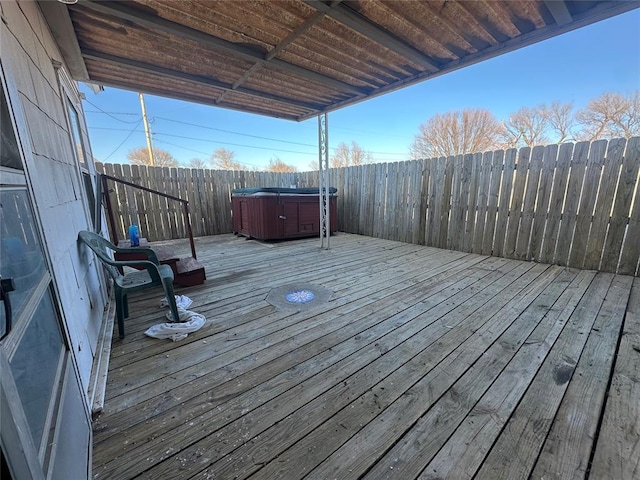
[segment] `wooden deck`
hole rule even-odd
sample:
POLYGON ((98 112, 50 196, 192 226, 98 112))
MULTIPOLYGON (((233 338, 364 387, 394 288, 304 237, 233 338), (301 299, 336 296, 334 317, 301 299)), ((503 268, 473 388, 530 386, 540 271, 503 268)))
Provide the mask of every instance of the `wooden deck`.
POLYGON ((206 284, 176 291, 193 299, 191 309, 207 316, 207 325, 181 342, 148 338, 142 333, 166 312, 158 307, 161 294, 131 297, 126 339, 114 339, 104 411, 94 424, 94 478, 186 479, 190 478, 433 479, 627 479, 640 478, 640 279, 462 253, 340 233, 331 239, 332 250, 320 251, 318 239, 266 244, 226 235, 196 239, 199 258, 206 267, 206 284), (265 300, 273 287, 312 283, 334 291, 330 301, 302 311, 277 309, 265 300))

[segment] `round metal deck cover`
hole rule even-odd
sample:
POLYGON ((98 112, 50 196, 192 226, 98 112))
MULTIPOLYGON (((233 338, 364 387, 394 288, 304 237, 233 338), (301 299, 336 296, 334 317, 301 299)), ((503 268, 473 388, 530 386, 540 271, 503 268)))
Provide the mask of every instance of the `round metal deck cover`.
POLYGON ((327 288, 310 283, 300 282, 276 287, 272 288, 266 298, 267 302, 281 310, 291 310, 304 311, 315 308, 327 303, 332 296, 333 292, 327 288))
POLYGON ((306 303, 313 300, 315 297, 314 293, 309 290, 303 289, 301 290, 297 290, 290 292, 285 295, 285 300, 291 303, 306 303))

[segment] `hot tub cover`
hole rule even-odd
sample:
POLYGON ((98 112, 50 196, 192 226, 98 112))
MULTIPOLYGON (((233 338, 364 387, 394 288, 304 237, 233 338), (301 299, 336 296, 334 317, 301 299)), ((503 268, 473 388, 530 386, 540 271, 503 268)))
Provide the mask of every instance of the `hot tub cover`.
MULTIPOLYGON (((234 189, 231 191, 232 195, 243 195, 247 196, 262 193, 285 194, 308 195, 319 195, 320 189, 316 187, 314 188, 295 188, 273 187, 254 187, 250 188, 246 188, 234 189)), ((337 188, 329 186, 328 191, 331 196, 337 193, 337 188)))

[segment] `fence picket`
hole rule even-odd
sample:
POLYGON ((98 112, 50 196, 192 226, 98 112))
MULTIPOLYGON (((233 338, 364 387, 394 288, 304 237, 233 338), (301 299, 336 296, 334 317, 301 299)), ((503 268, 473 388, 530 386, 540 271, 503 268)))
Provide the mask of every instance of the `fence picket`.
POLYGON ((603 166, 607 143, 605 139, 591 143, 589 154, 587 162, 585 176, 577 215, 575 228, 568 265, 572 267, 582 268, 585 260, 586 248, 590 228, 591 224, 598 186, 603 166))
POLYGON ((525 187, 529 171, 529 162, 531 150, 528 146, 519 150, 512 193, 505 243, 504 256, 508 258, 516 258, 516 248, 518 235, 520 232, 520 224, 525 187))
POLYGON ((487 255, 492 255, 493 251, 495 228, 496 230, 496 220, 498 213, 498 202, 503 173, 504 151, 497 151, 492 153, 490 184, 489 189, 486 222, 482 242, 482 254, 487 255))
MULTIPOLYGON (((638 151, 640 148, 640 137, 636 137, 629 140, 626 148, 614 203, 613 213, 611 217, 609 228, 604 247, 601 270, 615 273, 619 259, 633 197, 637 183, 639 166, 639 158, 638 151)), ((631 270, 631 264, 624 266, 625 270, 631 270)), ((638 243, 639 243, 638 237, 629 240, 638 243)), ((633 258, 632 253, 628 257, 633 258)), ((635 250, 632 246, 630 251, 635 250)))
MULTIPOLYGON (((635 194, 632 205, 633 211, 630 216, 626 234, 626 238, 622 249, 618 273, 626 275, 640 275, 639 265, 640 261, 640 186, 637 182, 635 189, 635 194)), ((630 160, 632 164, 637 166, 640 162, 640 138, 631 138, 627 148, 626 156, 631 157, 630 160)))
POLYGON ((573 152, 574 145, 570 143, 560 145, 550 201, 549 214, 543 240, 543 244, 540 259, 541 263, 553 263, 554 261, 563 209, 571 159, 573 152))
POLYGON ((392 232, 395 227, 394 224, 397 219, 395 214, 397 198, 396 189, 397 191, 397 171, 394 167, 398 164, 385 164, 384 167, 386 172, 385 191, 383 206, 384 213, 382 225, 383 233, 383 238, 388 239, 392 238, 392 232))
POLYGON ((553 181, 553 176, 556 166, 556 162, 558 151, 558 145, 549 145, 544 148, 540 178, 536 195, 537 200, 531 235, 529 254, 529 260, 538 261, 540 257, 541 253, 545 225, 549 217, 549 205, 551 196, 553 181))
POLYGON ((622 162, 626 141, 625 139, 614 139, 609 142, 602 172, 601 182, 596 201, 595 210, 588 242, 586 255, 584 265, 584 269, 597 269, 599 268, 606 235, 611 214, 617 181, 622 162))
POLYGON ((458 251, 461 247, 460 230, 460 225, 463 221, 464 215, 464 206, 462 198, 462 190, 465 172, 464 155, 457 155, 454 160, 451 193, 451 212, 447 239, 446 248, 458 251))
POLYGON ((419 176, 414 185, 415 189, 413 195, 421 195, 416 208, 416 214, 418 221, 414 223, 414 239, 413 243, 423 245, 425 244, 425 231, 427 224, 427 208, 430 191, 429 190, 431 171, 431 164, 426 160, 416 160, 416 176, 419 176))
POLYGON ((544 150, 544 146, 536 146, 532 150, 525 193, 516 246, 514 258, 521 260, 530 260, 531 256, 529 250, 530 238, 535 211, 536 200, 544 150))
POLYGON ((469 185, 469 189, 466 212, 466 216, 464 234, 463 251, 468 252, 472 252, 474 235, 477 219, 478 201, 477 197, 479 180, 481 174, 482 158, 483 157, 482 153, 477 153, 470 156, 471 166, 469 185))
POLYGON ((430 161, 434 172, 430 177, 429 184, 429 197, 427 208, 427 226, 425 232, 425 245, 439 246, 441 217, 443 208, 443 202, 444 182, 440 180, 444 175, 446 158, 442 157, 430 161))
POLYGON ((567 265, 573 236, 576 219, 579 198, 583 183, 587 157, 589 146, 589 142, 580 142, 576 144, 571 162, 567 191, 565 197, 564 206, 558 239, 555 262, 561 265, 567 265))
POLYGON ((476 205, 477 211, 471 251, 478 254, 482 253, 483 240, 486 224, 491 171, 491 165, 493 152, 487 152, 483 155, 479 170, 479 178, 477 190, 476 205))
POLYGON ((498 214, 495 232, 495 239, 493 249, 493 255, 501 257, 504 253, 507 228, 507 224, 509 220, 509 208, 511 197, 511 193, 515 168, 515 160, 517 152, 514 148, 506 151, 504 159, 501 187, 500 188, 498 214))

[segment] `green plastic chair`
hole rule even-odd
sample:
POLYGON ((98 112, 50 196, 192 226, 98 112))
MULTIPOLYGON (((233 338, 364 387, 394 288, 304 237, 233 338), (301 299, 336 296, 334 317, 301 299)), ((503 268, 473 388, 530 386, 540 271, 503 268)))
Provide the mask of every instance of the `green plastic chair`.
POLYGON ((178 321, 179 317, 173 289, 173 272, 170 266, 159 263, 156 253, 150 248, 146 247, 124 248, 117 247, 98 234, 88 231, 81 231, 78 236, 79 240, 90 248, 96 255, 114 280, 117 318, 120 339, 124 338, 124 319, 129 316, 127 297, 128 293, 158 286, 163 287, 174 321, 178 321), (120 253, 143 253, 147 255, 148 260, 117 261, 112 259, 108 253, 110 251, 120 253), (126 266, 140 269, 134 272, 123 274, 119 270, 126 266))

